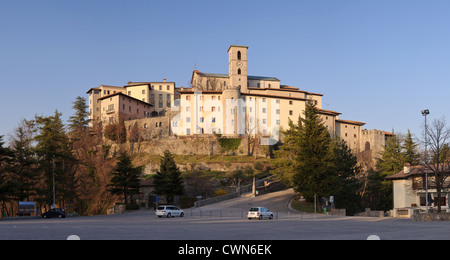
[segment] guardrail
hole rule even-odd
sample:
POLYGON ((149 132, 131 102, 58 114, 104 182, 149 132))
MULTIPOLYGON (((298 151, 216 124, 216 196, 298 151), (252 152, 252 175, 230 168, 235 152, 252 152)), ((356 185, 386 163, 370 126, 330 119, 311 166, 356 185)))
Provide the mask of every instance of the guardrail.
MULTIPOLYGON (((244 186, 241 187, 239 192, 230 193, 225 195, 215 197, 197 201, 195 202, 194 207, 200 207, 220 202, 222 201, 231 199, 239 197, 243 195, 251 193, 253 188, 253 184, 248 185, 244 186)), ((274 180, 274 175, 255 181, 255 187, 259 187, 267 185, 272 181, 274 180)))

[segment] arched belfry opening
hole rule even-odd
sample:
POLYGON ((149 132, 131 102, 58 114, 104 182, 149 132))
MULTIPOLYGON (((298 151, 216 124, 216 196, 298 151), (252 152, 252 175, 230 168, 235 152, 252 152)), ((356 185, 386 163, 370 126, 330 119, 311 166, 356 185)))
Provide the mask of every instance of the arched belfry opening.
POLYGON ((238 75, 241 75, 241 69, 238 69, 238 75))
POLYGON ((239 50, 237 53, 237 59, 240 60, 241 60, 242 56, 241 57, 241 53, 239 50))

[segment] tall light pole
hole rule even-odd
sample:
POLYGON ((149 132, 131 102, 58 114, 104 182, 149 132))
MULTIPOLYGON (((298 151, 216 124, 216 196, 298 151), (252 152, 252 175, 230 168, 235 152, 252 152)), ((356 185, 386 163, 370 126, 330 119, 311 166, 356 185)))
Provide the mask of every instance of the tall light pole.
POLYGON ((52 165, 53 171, 52 169, 53 175, 52 173, 53 187, 53 203, 52 208, 54 208, 56 203, 56 197, 55 180, 55 155, 53 155, 52 158, 52 165))
POLYGON ((428 213, 429 206, 428 193, 428 161, 427 142, 427 115, 431 114, 430 113, 428 109, 426 109, 421 111, 423 116, 425 117, 425 177, 426 195, 426 213, 428 213))

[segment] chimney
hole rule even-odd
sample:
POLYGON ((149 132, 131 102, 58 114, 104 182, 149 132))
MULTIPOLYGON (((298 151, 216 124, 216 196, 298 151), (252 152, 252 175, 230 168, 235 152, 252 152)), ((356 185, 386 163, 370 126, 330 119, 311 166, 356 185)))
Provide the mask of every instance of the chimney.
POLYGON ((163 79, 164 82, 166 82, 166 79, 163 79))
POLYGON ((411 167, 409 163, 405 163, 404 166, 404 174, 409 174, 411 170, 411 167))

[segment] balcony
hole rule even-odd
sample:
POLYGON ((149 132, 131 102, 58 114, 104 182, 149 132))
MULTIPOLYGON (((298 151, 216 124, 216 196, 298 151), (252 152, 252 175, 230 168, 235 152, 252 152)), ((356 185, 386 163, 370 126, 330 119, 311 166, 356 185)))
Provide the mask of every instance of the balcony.
POLYGON ((113 107, 112 109, 108 109, 106 110, 106 114, 114 114, 115 113, 115 109, 113 107))
MULTIPOLYGON (((422 181, 414 181, 413 184, 413 189, 416 190, 424 190, 426 189, 426 185, 424 180, 422 181)), ((436 189, 437 187, 436 183, 434 181, 434 177, 432 181, 431 178, 428 181, 428 189, 436 189)), ((443 189, 449 189, 450 187, 450 180, 446 180, 443 184, 442 190, 443 189)))

